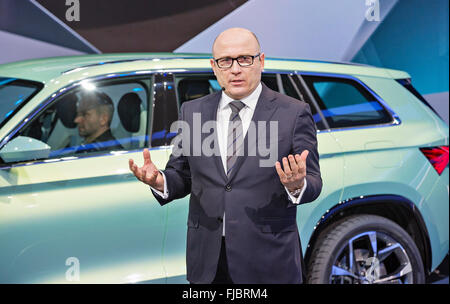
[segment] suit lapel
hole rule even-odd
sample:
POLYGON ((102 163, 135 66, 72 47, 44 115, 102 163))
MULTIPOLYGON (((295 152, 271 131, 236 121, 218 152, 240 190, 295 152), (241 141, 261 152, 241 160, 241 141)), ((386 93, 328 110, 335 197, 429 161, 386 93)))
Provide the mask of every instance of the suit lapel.
MULTIPOLYGON (((269 121, 272 116, 277 108, 275 100, 276 98, 274 91, 270 89, 262 82, 262 90, 254 111, 252 118, 252 122, 257 128, 257 121, 269 121)), ((242 164, 247 157, 247 155, 243 155, 238 157, 236 161, 235 167, 233 169, 229 178, 229 182, 232 180, 239 170, 242 164)), ((243 148, 248 147, 248 131, 244 139, 243 148)))

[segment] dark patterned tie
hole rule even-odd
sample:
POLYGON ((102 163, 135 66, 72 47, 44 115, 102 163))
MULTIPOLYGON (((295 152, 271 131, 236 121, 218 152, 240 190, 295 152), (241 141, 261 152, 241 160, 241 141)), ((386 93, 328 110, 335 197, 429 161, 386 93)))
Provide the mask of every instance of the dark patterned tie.
POLYGON ((240 110, 245 107, 245 104, 240 101, 233 101, 229 103, 232 112, 229 121, 227 143, 227 176, 229 177, 238 157, 238 152, 242 145, 243 141, 243 130, 242 123, 241 119, 239 115, 240 110))

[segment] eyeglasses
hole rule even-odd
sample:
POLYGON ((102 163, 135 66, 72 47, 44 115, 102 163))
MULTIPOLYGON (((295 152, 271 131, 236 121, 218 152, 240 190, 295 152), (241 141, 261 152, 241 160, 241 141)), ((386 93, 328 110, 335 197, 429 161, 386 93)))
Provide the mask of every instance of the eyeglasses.
POLYGON ((257 54, 253 56, 251 55, 246 55, 240 56, 235 58, 227 57, 216 59, 215 60, 216 63, 219 68, 228 68, 232 67, 234 61, 236 60, 238 64, 242 67, 244 67, 251 66, 253 63, 255 58, 260 56, 260 53, 257 54))

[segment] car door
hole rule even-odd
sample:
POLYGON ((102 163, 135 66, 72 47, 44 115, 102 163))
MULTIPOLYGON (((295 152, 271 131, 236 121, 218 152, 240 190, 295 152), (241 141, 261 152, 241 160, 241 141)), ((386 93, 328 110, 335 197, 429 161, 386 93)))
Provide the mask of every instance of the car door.
MULTIPOLYGON (((112 78, 90 82, 89 86, 78 86, 58 97, 29 121, 4 148, 20 137, 41 147, 47 145, 50 150, 45 157, 28 154, 27 148, 18 142, 16 149, 24 149, 22 158, 2 162, 0 169, 0 283, 65 283, 69 282, 90 283, 114 283, 147 281, 161 283, 165 282, 165 274, 162 262, 162 252, 167 209, 158 204, 147 187, 131 174, 128 167, 128 159, 133 158, 140 166, 142 162, 142 150, 149 144, 148 135, 151 125, 160 124, 159 118, 153 120, 151 115, 161 107, 153 103, 154 90, 153 81, 150 77, 134 78, 112 78), (83 140, 74 121, 82 90, 96 90, 108 95, 115 106, 110 127, 111 133, 120 143, 121 147, 99 151, 79 151, 83 140)), ((151 149, 152 159, 158 167, 163 167, 167 161, 167 152, 156 143, 151 149)))

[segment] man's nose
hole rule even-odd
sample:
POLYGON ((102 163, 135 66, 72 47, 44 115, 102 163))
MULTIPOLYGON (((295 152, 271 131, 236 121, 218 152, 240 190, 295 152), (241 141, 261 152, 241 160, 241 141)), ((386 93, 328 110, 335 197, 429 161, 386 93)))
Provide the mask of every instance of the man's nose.
POLYGON ((78 124, 80 123, 81 117, 80 116, 76 116, 74 120, 75 123, 78 124))
POLYGON ((237 61, 238 60, 233 60, 232 65, 230 68, 230 71, 235 74, 241 72, 241 67, 237 61))

